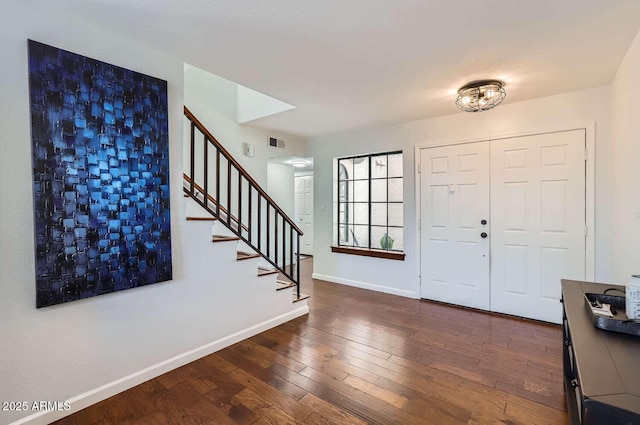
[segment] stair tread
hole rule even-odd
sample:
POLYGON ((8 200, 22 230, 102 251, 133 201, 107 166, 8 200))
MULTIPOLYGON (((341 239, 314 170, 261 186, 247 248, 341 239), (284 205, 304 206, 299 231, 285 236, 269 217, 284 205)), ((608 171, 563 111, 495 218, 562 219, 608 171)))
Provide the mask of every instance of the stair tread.
POLYGON ((259 268, 258 271, 258 276, 264 276, 268 275, 277 274, 278 272, 278 270, 263 270, 259 268))
POLYGON ((259 269, 263 271, 277 271, 277 269, 275 267, 271 266, 266 266, 260 265, 262 266, 258 266, 259 269))
POLYGON ((294 283, 290 282, 286 283, 280 282, 278 282, 278 285, 276 289, 278 291, 294 287, 296 286, 294 283))
POLYGON ((217 242, 232 241, 236 241, 240 240, 240 238, 235 236, 217 235, 213 235, 212 243, 213 242, 217 242))
POLYGON ((188 217, 190 216, 186 217, 186 220, 191 221, 217 221, 217 218, 213 217, 188 217))
POLYGON ((293 297, 293 301, 294 303, 297 302, 310 298, 310 295, 301 293, 299 298, 294 292, 293 297))
POLYGON ((238 261, 243 260, 260 257, 260 255, 258 254, 245 252, 243 251, 238 251, 237 254, 237 259, 238 261))

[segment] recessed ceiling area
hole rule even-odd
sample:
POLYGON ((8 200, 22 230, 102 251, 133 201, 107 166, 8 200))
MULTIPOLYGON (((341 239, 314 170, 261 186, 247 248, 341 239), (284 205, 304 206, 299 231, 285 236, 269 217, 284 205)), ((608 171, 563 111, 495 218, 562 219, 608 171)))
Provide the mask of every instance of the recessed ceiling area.
POLYGON ((252 126, 311 138, 326 134, 398 123, 460 112, 454 104, 457 90, 471 80, 496 79, 504 82, 507 96, 503 104, 609 84, 640 26, 640 2, 636 0, 460 0, 438 1, 350 0, 302 1, 276 0, 261 1, 239 0, 62 0, 69 11, 127 37, 132 37, 195 66, 295 106, 292 110, 251 121, 252 126))
POLYGON ((306 172, 313 171, 314 161, 313 157, 305 158, 294 156, 286 156, 281 156, 277 157, 273 156, 269 157, 268 163, 283 165, 293 167, 295 172, 306 172))
POLYGON ((237 123, 244 124, 259 119, 290 110, 296 107, 283 102, 241 85, 237 85, 237 123))
MULTIPOLYGON (((245 124, 255 120, 290 110, 296 107, 279 100, 206 71, 184 62, 185 84, 186 86, 189 79, 197 79, 201 86, 199 92, 209 89, 209 95, 214 96, 221 90, 215 85, 224 84, 229 89, 235 93, 234 99, 227 104, 227 113, 229 117, 239 124, 245 124), (228 107, 232 105, 236 107, 229 115, 228 107), (192 76, 196 73, 197 77, 192 76)), ((185 103, 189 102, 185 97, 185 103)))

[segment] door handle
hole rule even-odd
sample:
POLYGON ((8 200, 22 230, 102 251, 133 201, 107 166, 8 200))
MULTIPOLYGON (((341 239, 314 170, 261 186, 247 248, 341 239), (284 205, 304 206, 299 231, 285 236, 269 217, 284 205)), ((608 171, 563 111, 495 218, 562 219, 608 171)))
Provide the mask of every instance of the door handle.
POLYGON ((485 238, 487 238, 488 234, 486 232, 482 232, 480 236, 484 239, 485 238))

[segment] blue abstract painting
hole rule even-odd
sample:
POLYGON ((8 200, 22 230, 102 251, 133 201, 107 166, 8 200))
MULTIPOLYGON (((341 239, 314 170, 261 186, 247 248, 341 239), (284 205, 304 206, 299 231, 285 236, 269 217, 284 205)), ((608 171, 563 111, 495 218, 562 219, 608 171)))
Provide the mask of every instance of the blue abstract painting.
POLYGON ((167 82, 159 79, 30 40, 28 45, 30 98, 32 133, 32 154, 35 232, 36 304, 38 308, 164 281, 172 279, 170 211, 167 82))

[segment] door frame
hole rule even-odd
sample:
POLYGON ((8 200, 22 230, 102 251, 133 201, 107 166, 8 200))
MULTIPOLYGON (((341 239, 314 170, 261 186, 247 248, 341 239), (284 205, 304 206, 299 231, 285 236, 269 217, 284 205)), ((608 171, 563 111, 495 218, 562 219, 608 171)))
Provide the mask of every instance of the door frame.
MULTIPOLYGON (((420 208, 421 202, 421 180, 419 170, 421 154, 419 150, 439 147, 472 143, 544 134, 581 130, 585 130, 585 144, 588 156, 585 162, 585 221, 588 229, 585 242, 585 272, 586 280, 595 281, 595 134, 596 122, 580 122, 572 124, 545 127, 537 129, 509 132, 463 139, 439 140, 414 145, 415 216, 415 229, 420 230, 421 212, 420 208)), ((421 262, 417 261, 416 267, 419 285, 417 294, 420 294, 422 285, 421 272, 421 262)), ((421 245, 421 238, 419 234, 414 245, 420 259, 422 258, 421 245)))

